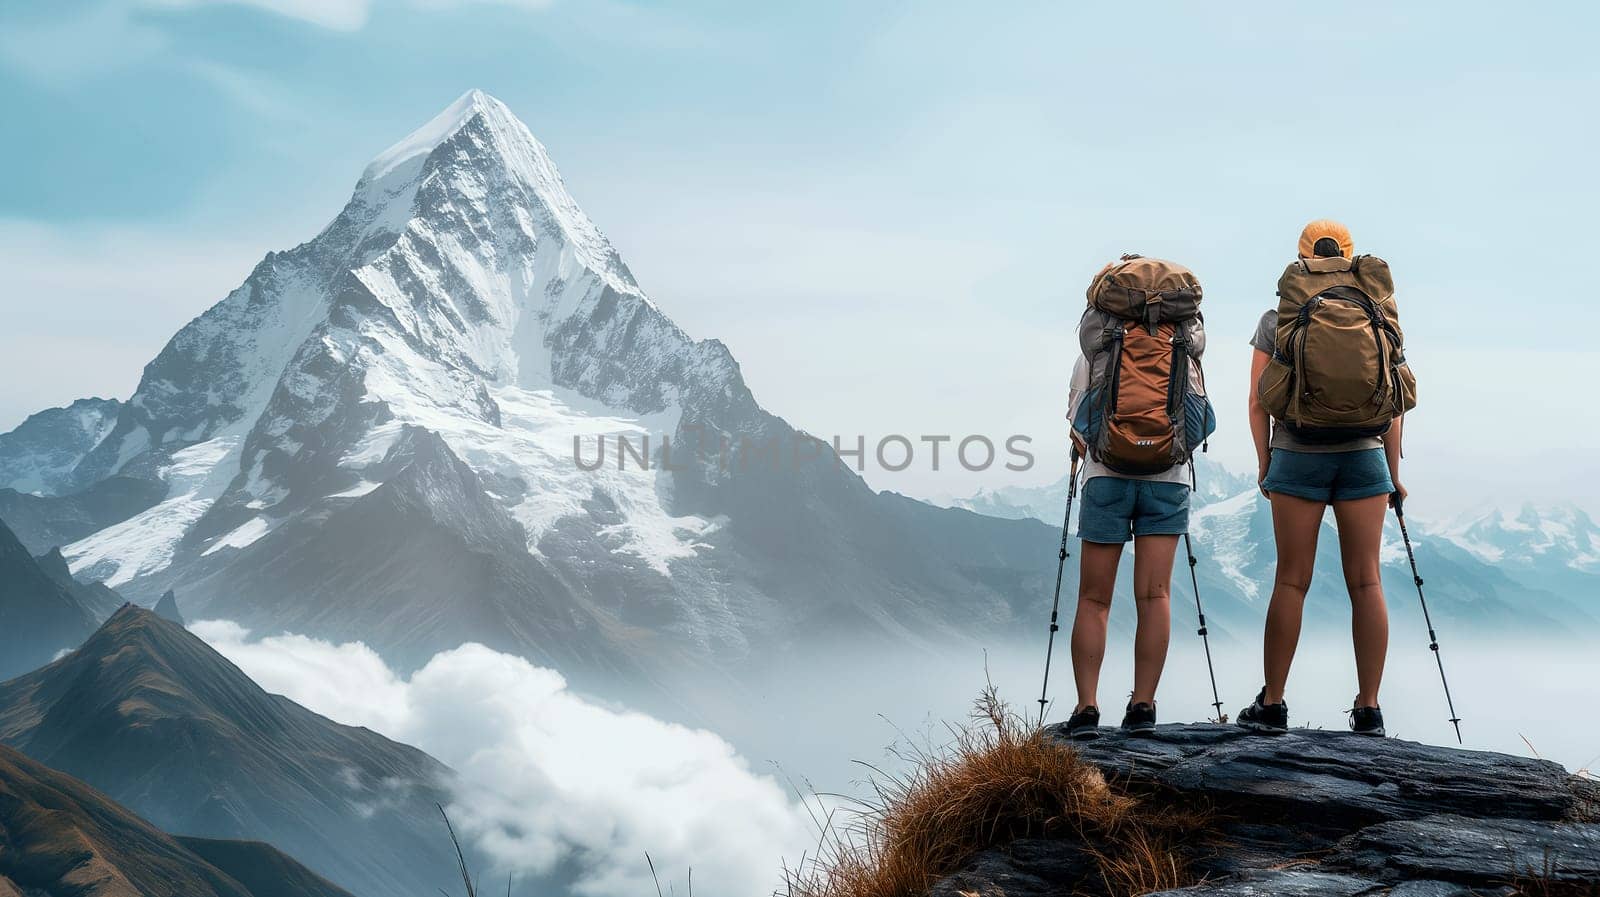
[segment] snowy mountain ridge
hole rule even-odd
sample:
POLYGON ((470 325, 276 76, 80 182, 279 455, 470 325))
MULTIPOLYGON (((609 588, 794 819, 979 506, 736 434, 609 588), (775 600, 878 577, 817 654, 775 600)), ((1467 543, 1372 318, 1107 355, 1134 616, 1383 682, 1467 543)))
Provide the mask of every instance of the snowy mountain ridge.
POLYGON ((1553 563, 1588 573, 1600 573, 1600 530, 1587 513, 1574 504, 1537 505, 1527 502, 1513 512, 1500 508, 1467 512, 1443 527, 1444 535, 1487 562, 1528 566, 1553 563))
MULTIPOLYGON (((1586 573, 1600 573, 1600 528, 1586 512, 1572 503, 1546 504, 1525 503, 1513 510, 1497 507, 1480 508, 1445 520, 1407 515, 1413 532, 1448 540, 1488 564, 1506 563, 1528 567, 1552 563, 1586 573)), ((981 489, 969 498, 950 498, 940 504, 1008 518, 1032 518, 1058 527, 1067 490, 1066 476, 1048 486, 981 489)), ((1250 496, 1258 494, 1248 477, 1197 456, 1198 486, 1194 496, 1195 518, 1201 528, 1222 513, 1239 513, 1251 504, 1250 496)), ((1385 560, 1404 557, 1397 530, 1385 545, 1385 560)))

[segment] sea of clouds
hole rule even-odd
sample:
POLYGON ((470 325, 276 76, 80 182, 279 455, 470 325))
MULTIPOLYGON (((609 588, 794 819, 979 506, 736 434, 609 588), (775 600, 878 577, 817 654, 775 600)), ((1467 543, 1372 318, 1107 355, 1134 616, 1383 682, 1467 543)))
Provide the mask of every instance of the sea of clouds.
POLYGON ((573 877, 572 891, 585 897, 633 897, 655 891, 647 851, 664 881, 685 883, 692 868, 694 892, 712 897, 771 893, 780 882, 784 861, 794 864, 817 837, 804 807, 775 777, 757 772, 719 735, 592 703, 572 693, 559 673, 472 643, 438 655, 408 678, 395 674, 374 651, 359 643, 335 644, 292 634, 252 640, 246 630, 228 621, 201 621, 190 628, 264 687, 343 724, 364 726, 425 751, 460 773, 449 815, 467 841, 496 862, 488 877, 573 877))

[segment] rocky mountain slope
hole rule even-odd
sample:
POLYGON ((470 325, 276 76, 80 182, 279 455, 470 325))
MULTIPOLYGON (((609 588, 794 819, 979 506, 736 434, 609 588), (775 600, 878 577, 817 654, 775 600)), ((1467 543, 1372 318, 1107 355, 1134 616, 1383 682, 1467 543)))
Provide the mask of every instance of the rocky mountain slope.
MULTIPOLYGON (((1545 761, 1314 730, 1295 730, 1281 737, 1254 736, 1232 725, 1163 725, 1151 737, 1129 737, 1108 730, 1105 738, 1071 744, 1108 776, 1143 790, 1156 800, 1198 801, 1214 809, 1222 821, 1221 836, 1212 843, 1188 845, 1205 883, 1164 895, 1347 897, 1384 894, 1441 897, 1521 893, 1577 894, 1600 879, 1600 784, 1545 761)), ((1065 839, 1024 841, 983 854, 934 889, 936 896, 997 895, 1020 897, 1096 892, 1085 843, 1065 839)))
POLYGON ((93 632, 100 618, 97 595, 92 588, 78 586, 66 572, 59 555, 46 556, 47 566, 35 559, 5 525, 0 521, 0 680, 31 670, 48 662, 59 652, 74 648, 93 632))
POLYGON ((164 830, 190 836, 268 841, 321 874, 362 896, 430 890, 448 884, 454 861, 439 836, 435 803, 443 801, 448 770, 423 753, 367 730, 336 724, 253 684, 242 672, 184 629, 141 608, 126 607, 116 613, 76 651, 33 673, 0 684, 0 741, 55 769, 80 778, 164 830))
POLYGON ((0 745, 0 897, 334 897, 351 896, 268 845, 249 842, 210 842, 169 836, 84 783, 35 762, 14 749, 0 745))
POLYGON ((86 398, 77 401, 66 407, 48 409, 31 415, 0 443, 0 482, 22 493, 61 494, 75 492, 80 484, 76 472, 79 462, 112 431, 123 405, 115 399, 86 398))

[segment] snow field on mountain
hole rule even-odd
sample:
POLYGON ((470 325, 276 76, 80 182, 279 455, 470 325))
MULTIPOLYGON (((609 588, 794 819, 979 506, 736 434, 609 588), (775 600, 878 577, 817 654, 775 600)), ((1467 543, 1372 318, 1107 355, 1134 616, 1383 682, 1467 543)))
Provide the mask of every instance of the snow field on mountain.
POLYGON ((1261 584, 1245 573, 1244 568, 1250 559, 1250 523, 1256 507, 1257 492, 1243 492, 1226 500, 1209 504, 1191 513, 1189 531, 1194 540, 1208 547, 1210 554, 1209 558, 1248 600, 1255 601, 1261 598, 1261 584))
POLYGON ((170 563, 175 546, 225 489, 236 468, 242 435, 236 433, 222 436, 182 449, 173 455, 172 463, 162 469, 162 475, 169 485, 169 497, 148 510, 63 548, 63 552, 75 576, 99 579, 114 588, 140 576, 159 571, 170 563))

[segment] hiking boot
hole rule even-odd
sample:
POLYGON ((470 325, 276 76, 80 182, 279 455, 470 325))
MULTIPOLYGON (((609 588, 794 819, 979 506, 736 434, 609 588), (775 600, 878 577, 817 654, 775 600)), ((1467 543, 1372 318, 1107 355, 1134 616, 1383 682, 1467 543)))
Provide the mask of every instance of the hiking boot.
POLYGON ((1152 732, 1156 727, 1156 709, 1154 703, 1134 703, 1130 702, 1128 706, 1120 727, 1123 732, 1131 734, 1152 732))
POLYGON ((1099 729, 1100 715, 1097 707, 1091 705, 1073 713, 1069 718, 1065 725, 1068 738, 1074 740, 1087 740, 1099 737, 1099 729))
POLYGON ((1288 730, 1288 714, 1286 702, 1271 704, 1265 703, 1265 687, 1261 691, 1250 706, 1242 710, 1237 719, 1237 725, 1255 732, 1270 734, 1282 734, 1288 730))
POLYGON ((1349 727, 1356 734, 1383 738, 1386 734, 1381 708, 1376 706, 1372 707, 1363 707, 1355 706, 1350 711, 1349 727))

